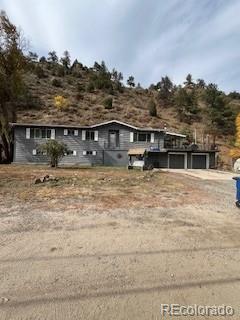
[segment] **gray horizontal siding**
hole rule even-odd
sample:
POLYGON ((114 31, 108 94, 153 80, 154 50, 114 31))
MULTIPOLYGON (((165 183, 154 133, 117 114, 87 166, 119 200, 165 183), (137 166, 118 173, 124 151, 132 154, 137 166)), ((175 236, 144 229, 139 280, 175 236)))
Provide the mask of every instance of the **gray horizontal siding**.
MULTIPOLYGON (((60 142, 65 143, 68 149, 76 151, 76 156, 72 155, 68 155, 63 157, 60 163, 63 164, 110 165, 126 165, 128 162, 128 158, 127 151, 132 148, 158 148, 162 149, 164 145, 164 132, 154 132, 155 139, 154 143, 148 142, 130 142, 130 132, 137 132, 137 131, 121 124, 109 124, 96 128, 98 135, 98 141, 82 141, 82 130, 78 129, 78 136, 71 136, 73 135, 64 136, 64 128, 55 128, 55 139, 60 142), (119 147, 114 150, 108 150, 108 134, 109 130, 119 130, 119 147), (92 155, 83 155, 83 151, 95 151, 97 152, 96 156, 92 155)), ((47 156, 41 155, 33 155, 32 153, 33 149, 37 149, 40 145, 46 142, 46 139, 26 139, 26 127, 14 127, 14 162, 23 163, 47 163, 48 161, 47 156)), ((146 161, 155 165, 161 168, 168 168, 168 153, 150 153, 146 161)), ((210 168, 215 167, 215 152, 210 153, 210 168)), ((191 152, 188 152, 188 168, 191 168, 191 152)))
MULTIPOLYGON (((134 130, 119 124, 110 124, 97 128, 98 134, 98 141, 82 141, 82 130, 78 129, 78 136, 70 135, 64 136, 64 128, 55 128, 55 138, 56 140, 65 144, 69 150, 76 150, 76 156, 70 155, 63 157, 60 163, 63 164, 87 164, 100 165, 104 164, 104 151, 108 144, 108 134, 109 130, 119 130, 119 146, 116 151, 120 151, 117 153, 113 152, 115 150, 106 150, 105 159, 105 164, 109 164, 113 163, 117 165, 123 165, 127 164, 127 151, 131 148, 136 148, 141 147, 146 148, 163 146, 163 133, 155 132, 155 139, 154 143, 146 142, 130 142, 130 132, 134 132, 134 130), (88 151, 95 151, 97 152, 96 156, 92 155, 83 155, 83 150, 88 151), (122 157, 119 157, 119 152, 122 153, 122 157)), ((26 139, 26 127, 15 127, 14 132, 14 162, 20 162, 24 163, 28 162, 39 163, 47 163, 48 161, 47 156, 41 155, 33 155, 32 153, 33 149, 37 149, 40 145, 46 142, 46 139, 26 139)))

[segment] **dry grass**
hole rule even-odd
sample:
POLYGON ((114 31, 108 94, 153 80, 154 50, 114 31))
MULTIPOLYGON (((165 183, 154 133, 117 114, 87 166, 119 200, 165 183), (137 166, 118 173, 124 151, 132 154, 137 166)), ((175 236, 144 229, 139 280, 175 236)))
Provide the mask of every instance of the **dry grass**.
MULTIPOLYGON (((181 205, 183 197, 185 203, 191 203, 194 198, 198 198, 198 193, 193 190, 191 185, 168 173, 164 173, 159 171, 153 172, 128 171, 124 168, 104 168, 104 167, 72 169, 66 168, 53 169, 42 166, 30 166, 2 165, 0 168, 0 201, 3 203, 7 201, 13 202, 28 203, 37 206, 61 209, 69 208, 76 209, 87 209, 91 208, 102 210, 117 208, 133 208, 162 207, 172 205, 181 205), (40 177, 47 174, 51 174, 58 178, 58 181, 44 183, 35 185, 34 181, 36 177, 40 177)), ((199 201, 204 198, 202 194, 199 201)))

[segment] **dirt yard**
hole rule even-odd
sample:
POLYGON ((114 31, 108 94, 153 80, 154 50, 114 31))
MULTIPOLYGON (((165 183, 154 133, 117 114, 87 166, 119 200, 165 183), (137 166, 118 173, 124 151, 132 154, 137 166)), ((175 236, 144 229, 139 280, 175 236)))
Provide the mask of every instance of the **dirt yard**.
MULTIPOLYGON (((97 168, 79 169, 50 169, 46 167, 30 166, 8 166, 2 165, 0 171, 0 320, 26 319, 37 320, 99 319, 108 320, 162 319, 160 312, 160 304, 203 305, 231 305, 235 310, 235 315, 230 319, 239 319, 240 283, 240 210, 235 207, 235 186, 230 174, 226 179, 217 178, 208 180, 174 172, 153 172, 127 171, 123 169, 97 168), (34 184, 34 179, 47 174, 55 175, 56 181, 34 184)), ((199 319, 190 316, 183 319, 199 319)))

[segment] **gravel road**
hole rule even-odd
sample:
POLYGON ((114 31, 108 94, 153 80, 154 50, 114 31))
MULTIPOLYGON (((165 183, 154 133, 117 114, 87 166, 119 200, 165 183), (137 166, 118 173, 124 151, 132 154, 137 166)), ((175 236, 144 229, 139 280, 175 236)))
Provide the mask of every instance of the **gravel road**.
MULTIPOLYGON (((208 180, 176 173, 175 178, 183 183, 187 182, 196 191, 205 195, 205 200, 200 203, 186 201, 192 194, 182 195, 180 205, 174 206, 170 199, 168 205, 151 208, 130 208, 126 202, 126 208, 112 209, 100 212, 95 209, 72 211, 66 203, 65 210, 50 210, 42 209, 42 204, 34 208, 28 204, 5 203, 3 198, 0 210, 0 319, 9 320, 22 319, 55 319, 59 320, 76 319, 116 319, 162 319, 160 312, 160 304, 203 305, 231 305, 236 313, 231 319, 239 319, 240 283, 239 271, 240 267, 240 210, 236 208, 234 203, 235 191, 234 181, 230 179, 214 179, 208 180)), ((183 319, 194 319, 190 316, 183 319)), ((213 317, 217 319, 226 317, 213 317)))

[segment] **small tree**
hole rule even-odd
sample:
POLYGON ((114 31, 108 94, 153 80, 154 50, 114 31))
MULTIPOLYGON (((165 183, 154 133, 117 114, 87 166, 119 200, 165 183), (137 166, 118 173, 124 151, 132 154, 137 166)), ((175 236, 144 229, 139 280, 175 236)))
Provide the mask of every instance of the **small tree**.
POLYGON ((60 160, 64 157, 65 154, 67 154, 68 150, 65 144, 59 142, 55 140, 50 140, 43 144, 39 147, 40 152, 41 151, 46 153, 50 163, 51 167, 53 167, 57 168, 60 160))
POLYGON ((152 99, 151 99, 148 104, 149 115, 153 117, 156 117, 157 115, 157 110, 155 101, 152 99))
POLYGON ((105 107, 105 109, 112 109, 113 107, 113 98, 112 97, 108 97, 103 100, 103 104, 105 107))
POLYGON ((65 52, 64 50, 63 56, 60 60, 60 61, 62 64, 64 68, 69 69, 71 65, 70 53, 66 50, 65 52))
POLYGON ((48 61, 51 63, 58 63, 58 57, 56 53, 56 51, 50 51, 48 54, 48 61))
POLYGON ((206 84, 204 80, 202 79, 197 79, 197 87, 203 89, 206 87, 206 84))
POLYGON ((127 81, 128 86, 134 88, 135 86, 135 81, 133 76, 129 76, 128 80, 127 81))
POLYGON ((51 82, 53 86, 57 87, 59 87, 57 88, 62 87, 62 83, 59 79, 53 78, 51 82))
POLYGON ((235 148, 231 149, 230 154, 230 156, 234 159, 240 158, 240 113, 239 113, 236 119, 236 123, 235 121, 236 127, 236 137, 235 144, 235 148))
POLYGON ((32 62, 37 62, 38 61, 38 57, 37 53, 30 51, 29 51, 28 55, 28 59, 32 62))
POLYGON ((184 83, 185 85, 190 87, 194 85, 192 77, 191 73, 190 75, 189 73, 186 77, 186 81, 184 83))
POLYGON ((42 67, 38 64, 35 69, 35 73, 39 79, 45 78, 46 76, 42 67))
POLYGON ((62 111, 62 110, 67 109, 67 108, 69 104, 67 99, 62 96, 58 95, 59 96, 55 96, 54 99, 54 104, 56 108, 62 111))
POLYGON ((47 61, 45 57, 46 56, 42 56, 39 60, 39 62, 43 64, 47 62, 47 61))
POLYGON ((159 91, 159 98, 165 105, 169 105, 171 102, 173 94, 173 87, 174 87, 172 82, 168 76, 166 76, 161 78, 161 81, 158 82, 155 88, 159 91))

